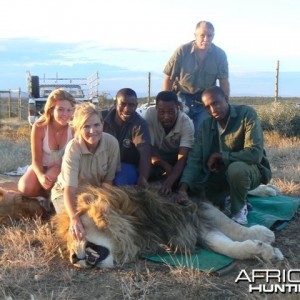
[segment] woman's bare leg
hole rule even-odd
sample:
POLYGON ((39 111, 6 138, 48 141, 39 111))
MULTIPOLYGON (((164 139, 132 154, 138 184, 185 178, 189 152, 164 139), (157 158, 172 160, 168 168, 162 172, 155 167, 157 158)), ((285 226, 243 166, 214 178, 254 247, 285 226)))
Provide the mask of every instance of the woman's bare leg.
POLYGON ((32 167, 30 166, 26 172, 20 179, 18 183, 18 190, 25 196, 30 197, 34 197, 41 196, 48 197, 51 189, 56 181, 57 177, 60 172, 60 166, 53 166, 47 169, 47 170, 45 174, 51 178, 53 183, 49 189, 47 190, 43 188, 38 179, 32 167))

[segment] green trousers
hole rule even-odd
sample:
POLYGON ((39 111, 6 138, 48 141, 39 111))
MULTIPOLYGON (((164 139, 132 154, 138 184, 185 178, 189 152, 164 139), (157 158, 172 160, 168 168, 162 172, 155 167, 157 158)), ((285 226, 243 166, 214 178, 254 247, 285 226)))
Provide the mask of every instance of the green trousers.
POLYGON ((246 163, 242 162, 232 162, 227 169, 222 165, 218 173, 211 173, 204 187, 205 193, 207 198, 215 205, 222 209, 224 206, 224 201, 227 196, 230 196, 231 202, 231 214, 234 215, 240 211, 242 207, 246 204, 248 191, 255 188, 261 184, 261 173, 256 165, 250 165, 246 163))

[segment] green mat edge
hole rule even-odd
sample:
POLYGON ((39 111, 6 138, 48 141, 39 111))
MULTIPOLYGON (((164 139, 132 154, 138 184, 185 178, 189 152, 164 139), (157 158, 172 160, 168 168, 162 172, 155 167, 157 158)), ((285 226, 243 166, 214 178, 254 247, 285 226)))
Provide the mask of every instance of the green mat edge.
POLYGON ((170 265, 176 267, 181 267, 200 270, 203 271, 211 271, 215 272, 227 267, 235 261, 235 260, 229 257, 212 251, 204 248, 198 248, 195 253, 187 255, 183 254, 175 254, 170 252, 163 253, 156 255, 147 255, 142 257, 155 262, 159 263, 163 263, 166 265, 170 265), (215 260, 217 260, 213 267, 209 268, 203 266, 203 262, 199 260, 200 251, 202 256, 202 260, 207 259, 207 256, 213 255, 215 260), (222 261, 222 265, 220 265, 219 259, 223 260, 222 261))

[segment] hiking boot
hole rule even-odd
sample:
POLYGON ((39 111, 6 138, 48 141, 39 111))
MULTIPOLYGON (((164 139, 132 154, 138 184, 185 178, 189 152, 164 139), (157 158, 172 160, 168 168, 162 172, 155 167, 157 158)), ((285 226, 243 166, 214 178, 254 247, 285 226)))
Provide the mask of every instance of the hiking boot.
POLYGON ((247 216, 248 212, 247 205, 245 205, 236 215, 232 217, 232 220, 239 224, 244 225, 248 224, 247 216))

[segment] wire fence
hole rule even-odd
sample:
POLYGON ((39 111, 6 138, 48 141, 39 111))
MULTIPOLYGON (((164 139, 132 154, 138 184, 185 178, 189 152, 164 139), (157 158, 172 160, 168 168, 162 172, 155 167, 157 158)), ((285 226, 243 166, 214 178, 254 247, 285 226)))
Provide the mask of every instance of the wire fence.
POLYGON ((11 89, 7 90, 0 90, 0 119, 3 118, 16 118, 16 117, 20 120, 25 119, 27 118, 28 110, 28 98, 26 94, 21 91, 21 89, 11 89))

